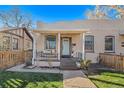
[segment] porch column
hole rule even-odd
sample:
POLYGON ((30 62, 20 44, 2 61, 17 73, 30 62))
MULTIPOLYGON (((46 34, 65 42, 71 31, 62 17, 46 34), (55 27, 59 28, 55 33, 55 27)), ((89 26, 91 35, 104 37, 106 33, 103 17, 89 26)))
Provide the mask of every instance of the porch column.
POLYGON ((85 60, 85 33, 81 33, 81 40, 82 44, 81 42, 82 52, 82 59, 85 60))
POLYGON ((58 33, 58 46, 57 44, 58 48, 58 60, 60 60, 60 49, 61 51, 60 46, 60 41, 61 43, 60 38, 60 33, 58 33))

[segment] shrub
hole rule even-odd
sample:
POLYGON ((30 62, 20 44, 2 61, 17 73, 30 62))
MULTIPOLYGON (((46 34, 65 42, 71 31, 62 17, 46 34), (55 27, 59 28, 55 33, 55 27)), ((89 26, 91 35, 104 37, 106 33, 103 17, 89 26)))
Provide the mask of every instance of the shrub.
POLYGON ((80 68, 88 70, 88 68, 91 62, 91 60, 81 60, 80 63, 80 68))

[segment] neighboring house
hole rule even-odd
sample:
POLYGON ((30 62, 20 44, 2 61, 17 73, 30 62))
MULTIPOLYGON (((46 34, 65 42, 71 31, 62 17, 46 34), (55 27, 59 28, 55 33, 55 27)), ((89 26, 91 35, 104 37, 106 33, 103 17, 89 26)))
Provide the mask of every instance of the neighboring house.
POLYGON ((28 59, 29 61, 29 56, 30 58, 31 56, 30 61, 32 57, 31 55, 33 54, 31 54, 32 50, 32 43, 33 39, 29 32, 26 28, 3 28, 5 29, 1 29, 0 32, 0 68, 2 68, 2 69, 10 67, 14 65, 26 62, 28 59))
POLYGON ((69 57, 84 59, 90 59, 94 63, 98 62, 98 59, 99 53, 121 54, 124 54, 124 20, 112 20, 98 19, 95 19, 91 20, 87 20, 71 21, 67 21, 51 23, 45 23, 39 22, 37 23, 37 27, 32 33, 34 37, 34 58, 38 59, 37 56, 40 55, 40 60, 49 60, 47 59, 55 60, 59 60, 62 58, 71 58, 69 57))

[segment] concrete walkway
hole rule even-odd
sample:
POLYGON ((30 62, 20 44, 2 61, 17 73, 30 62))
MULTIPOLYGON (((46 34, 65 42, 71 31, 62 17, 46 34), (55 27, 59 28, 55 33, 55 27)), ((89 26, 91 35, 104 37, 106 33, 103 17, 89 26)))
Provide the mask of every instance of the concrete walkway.
POLYGON ((81 70, 65 70, 67 71, 63 71, 63 80, 64 78, 63 82, 64 88, 96 88, 96 87, 86 76, 81 70))

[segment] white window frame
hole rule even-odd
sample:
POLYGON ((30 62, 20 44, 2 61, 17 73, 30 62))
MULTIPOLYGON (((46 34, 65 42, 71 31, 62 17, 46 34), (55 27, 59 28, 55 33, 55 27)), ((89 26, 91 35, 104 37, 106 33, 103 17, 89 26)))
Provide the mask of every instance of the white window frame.
POLYGON ((57 41, 56 39, 56 35, 46 35, 45 38, 45 49, 49 50, 56 49, 56 45, 57 41), (55 37, 55 48, 47 48, 47 37, 50 37, 48 36, 55 37))
POLYGON ((106 41, 104 47, 105 52, 110 53, 116 52, 115 51, 115 36, 105 36, 105 40, 107 38, 112 38, 113 42, 112 43, 112 50, 106 50, 106 41))

